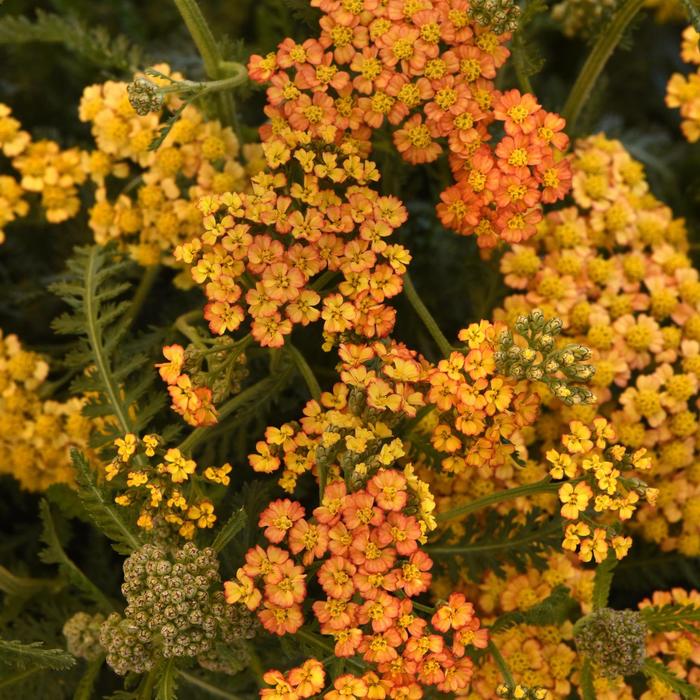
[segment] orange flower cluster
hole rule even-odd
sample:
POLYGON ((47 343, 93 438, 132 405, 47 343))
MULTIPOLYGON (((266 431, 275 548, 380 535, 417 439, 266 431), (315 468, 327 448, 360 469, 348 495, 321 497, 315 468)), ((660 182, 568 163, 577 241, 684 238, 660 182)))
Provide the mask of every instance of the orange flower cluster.
POLYGON ((212 528, 217 519, 211 499, 202 498, 197 482, 202 481, 227 486, 230 482, 231 464, 225 464, 220 467, 208 467, 198 474, 196 461, 184 456, 178 448, 165 449, 159 436, 151 433, 140 438, 130 433, 115 441, 116 456, 105 468, 106 481, 114 481, 122 491, 114 499, 119 506, 137 509, 137 526, 147 531, 170 529, 186 539, 192 539, 198 529, 212 528), (151 463, 155 457, 156 465, 151 463))
POLYGON ((653 505, 658 494, 657 489, 652 489, 629 472, 650 470, 651 462, 644 448, 631 453, 622 445, 612 444, 616 434, 604 418, 595 418, 592 429, 577 421, 570 423, 570 432, 561 437, 564 451, 549 450, 545 456, 550 465, 549 474, 556 479, 569 478, 559 489, 562 517, 573 522, 566 526, 563 549, 577 551, 580 559, 587 562, 593 559, 599 563, 606 560, 610 546, 619 560, 625 557, 633 541, 630 537, 619 534, 617 523, 629 520, 637 508, 637 503, 643 498, 653 505), (610 527, 600 526, 598 514, 615 512, 615 524, 610 527), (595 514, 589 513, 591 505, 595 514))
MULTIPOLYGON (((696 68, 695 72, 686 76, 679 73, 672 74, 667 86, 666 103, 669 108, 679 108, 682 119, 681 128, 684 135, 690 143, 696 143, 700 138, 700 68, 696 68)), ((684 62, 693 65, 700 66, 700 35, 694 26, 689 26, 683 31, 681 49, 681 57, 684 62)))
POLYGON ((497 33, 473 20, 468 0, 390 0, 385 3, 374 0, 314 0, 311 4, 323 11, 320 36, 300 44, 286 38, 274 53, 250 58, 249 71, 252 80, 270 83, 266 112, 272 123, 261 130, 263 142, 279 142, 281 124, 339 141, 349 138, 359 141, 364 152, 369 153, 371 132, 386 122, 394 128, 393 140, 401 156, 410 163, 434 162, 446 147, 456 184, 443 191, 437 213, 445 225, 463 235, 477 235, 479 246, 494 247, 500 239, 515 242, 531 237, 541 216, 541 202, 554 202, 566 194, 570 177, 569 166, 562 156, 569 140, 563 132, 564 120, 542 109, 533 96, 513 90, 501 94, 492 81, 510 53, 503 45, 511 36, 497 33), (506 131, 494 146, 488 143, 494 136, 495 126, 506 131))
POLYGON ((261 346, 280 347, 295 324, 305 326, 321 318, 327 341, 352 334, 370 338, 386 336, 393 328, 396 313, 385 301, 402 291, 402 276, 410 259, 407 249, 384 240, 408 218, 402 203, 396 197, 380 196, 370 185, 380 179, 376 168, 350 139, 338 144, 333 137, 334 126, 324 119, 315 130, 309 124, 293 128, 286 123, 272 125, 277 137, 263 144, 269 171, 252 178, 252 194, 231 193, 203 198, 198 205, 204 217, 204 234, 175 249, 176 258, 192 266, 192 278, 204 286, 209 301, 204 313, 213 334, 235 331, 249 314, 252 335, 261 346), (323 271, 343 275, 337 288, 323 289, 328 276, 317 277, 323 271))
MULTIPOLYGON (((435 686, 439 691, 465 694, 474 664, 465 653, 469 647, 485 648, 488 638, 471 605, 462 594, 452 593, 444 604, 439 605, 429 620, 423 618, 411 599, 429 590, 433 561, 420 547, 423 531, 410 506, 411 495, 407 478, 398 471, 381 469, 367 483, 366 487, 350 493, 341 479, 329 483, 312 519, 307 519, 302 505, 287 499, 275 501, 261 514, 259 524, 271 546, 249 549, 244 566, 237 571, 236 580, 224 583, 227 603, 243 602, 252 610, 257 610, 259 619, 268 632, 279 635, 297 632, 305 622, 302 606, 308 595, 306 567, 320 561, 314 576, 326 596, 314 601, 311 607, 322 634, 334 638, 334 654, 340 658, 360 657, 378 676, 378 685, 384 689, 384 698, 420 698, 423 686, 435 686)), ((368 694, 366 679, 348 675, 335 679, 336 689, 323 697, 362 696, 368 694)))
MULTIPOLYGON (((646 446, 652 459, 651 485, 659 489, 658 509, 643 508, 640 514, 644 535, 666 549, 677 548, 691 557, 700 553, 700 469, 695 465, 700 371, 700 277, 685 253, 687 246, 684 221, 674 219, 671 211, 650 194, 642 166, 632 158, 619 143, 600 135, 578 142, 574 155, 573 195, 576 205, 548 215, 536 239, 503 255, 501 266, 507 285, 523 292, 507 298, 496 318, 514 318, 536 307, 563 320, 565 340, 581 343, 592 349, 592 364, 597 368, 591 382, 600 403, 599 412, 608 417, 621 443, 636 449, 646 446)), ((563 422, 572 418, 590 422, 594 408, 545 412, 535 428, 545 448, 553 444, 564 429, 563 422)))
MULTIPOLYGON (((174 266, 172 255, 175 246, 198 235, 202 221, 194 203, 203 195, 245 188, 248 184, 248 175, 261 169, 256 148, 243 148, 249 160, 246 168, 238 161, 239 143, 233 131, 216 120, 206 120, 200 109, 191 104, 184 108, 161 145, 154 151, 148 147, 159 135, 165 121, 162 109, 146 114, 137 114, 131 104, 125 82, 108 81, 85 88, 78 113, 81 121, 89 123, 97 146, 96 150, 85 154, 85 169, 96 188, 94 205, 90 208, 89 223, 97 242, 101 244, 116 240, 125 245, 134 259, 142 265, 153 265, 163 261, 174 266), (127 183, 119 187, 119 181, 128 179, 127 183), (116 189, 117 197, 109 196, 116 189)), ((149 76, 150 83, 157 87, 169 86, 183 77, 164 64, 154 67, 163 77, 149 76)), ((163 96, 162 102, 172 113, 183 105, 183 100, 172 92, 163 96)))

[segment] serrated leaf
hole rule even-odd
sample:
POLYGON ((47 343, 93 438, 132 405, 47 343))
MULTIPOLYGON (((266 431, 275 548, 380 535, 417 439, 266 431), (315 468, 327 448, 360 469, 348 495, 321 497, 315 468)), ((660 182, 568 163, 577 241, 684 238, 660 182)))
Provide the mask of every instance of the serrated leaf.
POLYGON ((177 684, 178 670, 174 659, 170 658, 165 662, 160 670, 156 686, 156 700, 176 700, 177 696, 177 684))
POLYGON ((246 527, 247 521, 247 515, 244 509, 241 508, 233 512, 225 524, 218 532, 212 544, 213 549, 217 552, 221 552, 234 537, 246 527))
POLYGON ((674 673, 663 664, 653 659, 646 658, 643 665, 642 671, 647 678, 656 680, 662 683, 666 686, 673 692, 689 700, 693 700, 700 697, 700 693, 697 688, 681 678, 674 673))
POLYGON ((109 601, 102 591, 95 585, 90 580, 75 564, 67 555, 58 537, 50 508, 46 499, 41 499, 40 504, 40 517, 43 525, 41 538, 46 546, 39 555, 43 562, 49 564, 57 564, 61 572, 71 584, 80 590, 101 608, 109 613, 113 608, 109 601))
POLYGON ((662 606, 648 606, 641 609, 640 613, 643 620, 651 632, 685 631, 698 634, 700 630, 700 607, 691 603, 686 605, 673 603, 662 606))
POLYGON ((112 541, 112 547, 121 554, 128 555, 140 546, 139 540, 124 519, 114 503, 105 494, 95 481, 94 475, 89 466, 83 454, 76 449, 71 449, 71 457, 76 474, 76 480, 79 490, 79 496, 87 513, 92 521, 100 531, 112 541))
POLYGON ((76 662, 75 658, 63 649, 45 649, 42 642, 26 643, 0 639, 0 664, 18 669, 26 669, 30 667, 40 669, 63 670, 73 667, 76 662))
POLYGON ((577 607, 576 601, 571 597, 569 589, 563 585, 557 585, 551 592, 549 596, 539 603, 524 611, 514 611, 500 616, 491 628, 492 632, 502 631, 518 624, 527 624, 535 626, 561 625, 577 607))
POLYGON ((611 553, 606 560, 601 563, 597 568, 595 574, 593 594, 592 602, 594 611, 607 607, 615 570, 619 561, 615 555, 611 553))
POLYGON ((127 73, 133 73, 143 61, 140 49, 132 44, 123 36, 112 37, 104 27, 91 27, 74 15, 64 16, 37 10, 35 20, 19 15, 10 15, 0 18, 0 44, 19 44, 35 42, 61 44, 99 67, 115 69, 127 73))

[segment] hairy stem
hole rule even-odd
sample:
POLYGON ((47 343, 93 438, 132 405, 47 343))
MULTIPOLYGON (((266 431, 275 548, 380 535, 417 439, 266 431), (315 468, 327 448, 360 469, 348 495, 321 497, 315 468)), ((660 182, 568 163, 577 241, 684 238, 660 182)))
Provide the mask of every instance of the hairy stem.
POLYGON ((511 500, 523 496, 528 496, 545 493, 552 493, 558 491, 563 482, 552 482, 548 477, 540 481, 493 493, 471 502, 459 506, 443 513, 437 514, 437 521, 443 522, 472 513, 488 506, 505 501, 511 500))
POLYGON ((403 278, 403 289, 406 297, 439 348, 443 356, 448 357, 452 351, 452 347, 440 329, 437 323, 418 294, 408 272, 406 272, 403 278))
POLYGON ((645 0, 626 0, 614 15, 608 26, 601 32, 572 88, 562 112, 562 116, 566 119, 569 133, 575 132, 576 123, 584 106, 588 99, 595 84, 612 54, 631 22, 644 4, 645 0))
MULTIPOLYGON (((213 80, 224 78, 225 68, 220 51, 210 27, 205 18, 196 0, 173 0, 182 17, 201 56, 207 76, 213 80)), ((224 91, 217 94, 219 117, 225 125, 235 125, 235 105, 230 91, 224 91)))

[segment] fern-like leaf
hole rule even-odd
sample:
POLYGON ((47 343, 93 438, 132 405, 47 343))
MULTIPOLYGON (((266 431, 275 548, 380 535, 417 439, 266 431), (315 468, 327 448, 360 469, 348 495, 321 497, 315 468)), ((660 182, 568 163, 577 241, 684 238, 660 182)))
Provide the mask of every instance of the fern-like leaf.
POLYGON ((641 613, 642 618, 651 632, 685 631, 700 634, 700 608, 693 604, 684 605, 671 603, 663 606, 650 606, 642 608, 641 613))
POLYGON ((67 555, 61 543, 57 533, 50 508, 46 500, 42 499, 40 503, 40 516, 43 526, 41 538, 46 546, 44 550, 40 553, 40 557, 43 562, 49 564, 57 564, 61 572, 71 584, 80 590, 106 612, 111 612, 112 606, 102 591, 96 586, 88 578, 67 555))
POLYGON ((30 668, 39 669, 64 670, 73 667, 76 662, 75 658, 63 649, 46 649, 41 642, 26 643, 0 639, 0 664, 18 669, 26 669, 30 668))
POLYGON ((147 354, 138 350, 125 340, 129 326, 131 302, 123 298, 131 285, 123 278, 132 267, 132 263, 120 256, 113 246, 104 247, 93 245, 75 249, 73 258, 67 264, 68 272, 64 279, 52 286, 51 290, 62 298, 71 309, 53 321, 52 327, 60 334, 78 336, 76 346, 68 355, 66 363, 82 371, 71 387, 74 393, 96 396, 89 401, 84 411, 86 415, 94 417, 110 417, 114 420, 105 421, 104 434, 95 440, 95 446, 99 447, 111 442, 120 435, 140 432, 163 405, 165 400, 162 392, 149 392, 156 378, 147 354))
POLYGON ((126 73, 133 73, 143 61, 141 49, 135 46, 124 36, 111 37, 106 28, 90 26, 74 15, 66 16, 37 10, 35 20, 19 15, 10 15, 0 18, 0 44, 20 44, 36 42, 58 44, 63 44, 66 48, 83 57, 100 68, 111 69, 126 73))
POLYGON ((112 547, 121 554, 128 555, 140 546, 139 539, 122 517, 121 513, 112 501, 103 491, 95 481, 94 473, 90 468, 83 454, 74 448, 71 452, 71 456, 76 476, 76 482, 79 488, 79 496, 86 511, 91 520, 100 531, 112 541, 112 547))
POLYGON ((597 567, 595 574, 593 596, 593 609, 598 610, 607 607, 615 570, 619 561, 613 553, 608 558, 597 567))
POLYGON ((156 700, 176 700, 177 696, 177 684, 178 670, 174 659, 170 657, 162 666, 159 670, 159 674, 156 684, 156 700))
POLYGON ((493 510, 489 511, 485 520, 475 513, 464 522, 465 536, 457 543, 443 544, 439 542, 430 546, 428 550, 431 556, 444 562, 452 578, 456 580, 466 566, 470 576, 476 579, 488 568, 500 575, 504 573, 503 564, 510 564, 520 571, 525 571, 530 565, 542 569, 546 564, 546 554, 561 541, 561 522, 559 518, 551 519, 536 508, 526 516, 524 523, 519 521, 522 515, 515 510, 503 515, 493 510))
POLYGON ((518 624, 526 624, 538 626, 561 625, 577 607, 577 603, 570 595, 570 591, 565 585, 558 585, 553 589, 548 597, 525 611, 515 611, 501 615, 491 628, 494 633, 508 629, 518 624))
POLYGON ((700 0, 680 0, 685 9, 688 18, 697 31, 700 31, 700 0))
POLYGON ((232 539, 240 532, 244 529, 247 523, 247 516, 244 509, 240 508, 232 513, 225 525, 219 530, 212 544, 213 549, 217 552, 221 552, 232 539))
POLYGON ((663 664, 652 659, 647 658, 643 663, 642 671, 649 680, 654 679, 661 682, 673 692, 688 700, 693 700, 700 697, 700 693, 697 688, 681 678, 674 673, 663 664))

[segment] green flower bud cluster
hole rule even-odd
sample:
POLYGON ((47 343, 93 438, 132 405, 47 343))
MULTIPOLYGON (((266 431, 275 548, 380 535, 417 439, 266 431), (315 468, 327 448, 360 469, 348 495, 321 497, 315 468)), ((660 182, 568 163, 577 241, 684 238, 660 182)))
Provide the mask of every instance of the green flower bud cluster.
POLYGON ((163 106, 164 99, 159 87, 152 82, 144 78, 136 78, 134 81, 128 84, 127 89, 128 98, 131 105, 135 112, 140 116, 145 116, 153 112, 159 112, 163 106))
POLYGON ((590 614, 578 621, 574 628, 574 637, 578 651, 588 657, 599 675, 612 679, 634 674, 641 670, 646 654, 646 640, 647 628, 638 611, 604 608, 590 614))
POLYGON ((220 627, 231 637, 240 627, 223 614, 224 601, 220 591, 221 581, 215 552, 210 548, 199 550, 191 541, 169 556, 165 549, 151 544, 145 545, 131 555, 124 563, 124 580, 122 592, 128 602, 123 617, 113 613, 102 626, 100 640, 107 653, 107 662, 117 673, 142 672, 149 669, 157 657, 195 657, 208 651, 216 640, 220 627))
POLYGON ((69 653, 78 658, 89 660, 97 658, 102 652, 100 645, 100 629, 105 619, 104 615, 100 614, 91 615, 86 612, 78 612, 66 621, 63 627, 63 634, 66 640, 66 647, 69 653))
POLYGON ((595 374, 595 367, 585 362, 590 359, 591 351, 581 344, 569 344, 558 349, 556 345, 556 338, 560 335, 562 328, 562 321, 556 318, 547 320, 539 309, 535 309, 529 314, 518 317, 514 325, 515 332, 526 341, 526 346, 517 343, 511 330, 504 330, 499 339, 499 347, 495 355, 496 366, 501 373, 514 378, 543 382, 553 395, 568 405, 595 403, 595 397, 591 391, 577 382, 588 382, 595 374))
POLYGON ((489 28, 495 33, 500 35, 509 32, 513 32, 518 28, 518 24, 521 11, 519 6, 515 0, 471 0, 468 13, 470 18, 481 25, 489 28))
POLYGON ((503 698, 509 700, 547 700, 550 696, 548 690, 538 686, 530 687, 520 684, 510 685, 503 683, 496 687, 496 694, 498 698, 503 698))

